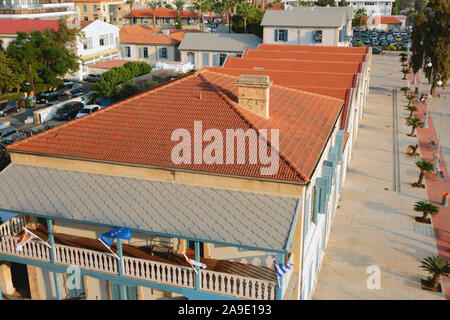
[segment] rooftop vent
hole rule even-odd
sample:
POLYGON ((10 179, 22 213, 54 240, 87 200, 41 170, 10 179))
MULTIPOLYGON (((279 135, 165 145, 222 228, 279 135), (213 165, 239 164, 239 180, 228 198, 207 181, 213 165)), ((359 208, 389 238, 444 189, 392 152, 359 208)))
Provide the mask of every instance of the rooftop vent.
POLYGON ((272 84, 268 75, 251 75, 244 74, 240 75, 236 84, 238 88, 238 102, 239 106, 252 112, 260 116, 265 118, 269 118, 269 99, 270 87, 272 84))

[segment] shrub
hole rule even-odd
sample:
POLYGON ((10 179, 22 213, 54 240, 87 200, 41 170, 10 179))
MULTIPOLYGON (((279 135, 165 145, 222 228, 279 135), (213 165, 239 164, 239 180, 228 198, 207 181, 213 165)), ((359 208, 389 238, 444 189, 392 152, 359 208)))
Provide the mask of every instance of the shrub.
POLYGON ((119 92, 117 93, 116 97, 121 100, 131 96, 139 92, 139 90, 137 86, 136 86, 130 81, 123 85, 119 92))
POLYGON ((397 46, 396 48, 395 44, 390 44, 389 47, 391 51, 397 51, 397 46))
POLYGON ((390 47, 388 46, 384 46, 383 45, 382 50, 386 51, 390 51, 390 47))
POLYGON ((0 96, 0 101, 6 100, 9 101, 15 101, 23 97, 24 95, 24 93, 20 92, 18 93, 9 93, 1 95, 0 96))
POLYGON ((8 166, 11 161, 9 153, 7 152, 5 148, 0 146, 0 171, 1 171, 7 166, 8 166))
POLYGON ((150 81, 146 83, 145 82, 145 86, 144 84, 145 89, 148 89, 157 85, 158 85, 158 82, 156 81, 150 81))

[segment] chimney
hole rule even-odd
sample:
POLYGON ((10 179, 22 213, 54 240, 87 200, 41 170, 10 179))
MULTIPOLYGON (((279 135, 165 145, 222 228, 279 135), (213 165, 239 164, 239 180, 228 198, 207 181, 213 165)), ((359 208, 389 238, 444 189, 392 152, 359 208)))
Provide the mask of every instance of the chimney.
POLYGON ((236 85, 238 88, 238 102, 239 106, 267 119, 269 116, 269 97, 270 87, 272 84, 268 75, 253 75, 241 74, 238 79, 236 85))

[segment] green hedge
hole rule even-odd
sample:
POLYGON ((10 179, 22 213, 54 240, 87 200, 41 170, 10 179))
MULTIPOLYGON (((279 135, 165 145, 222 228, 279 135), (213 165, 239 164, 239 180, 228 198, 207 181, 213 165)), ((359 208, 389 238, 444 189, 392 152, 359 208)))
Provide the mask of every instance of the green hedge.
POLYGON ((18 100, 23 97, 24 97, 24 93, 22 92, 18 92, 20 93, 9 93, 1 95, 0 96, 0 101, 6 100, 9 101, 14 101, 18 100))

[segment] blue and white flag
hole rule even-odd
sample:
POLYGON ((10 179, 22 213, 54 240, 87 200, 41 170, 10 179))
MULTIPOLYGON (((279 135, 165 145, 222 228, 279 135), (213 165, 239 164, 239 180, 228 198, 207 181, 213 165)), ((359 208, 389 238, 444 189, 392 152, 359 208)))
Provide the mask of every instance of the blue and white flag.
POLYGON ((130 240, 133 232, 129 229, 121 227, 109 231, 104 233, 99 236, 99 239, 106 247, 110 248, 116 238, 119 238, 125 240, 130 240))
POLYGON ((284 266, 281 264, 277 264, 277 263, 274 256, 273 258, 275 269, 275 273, 276 271, 277 276, 279 279, 283 277, 293 266, 292 262, 284 266))

